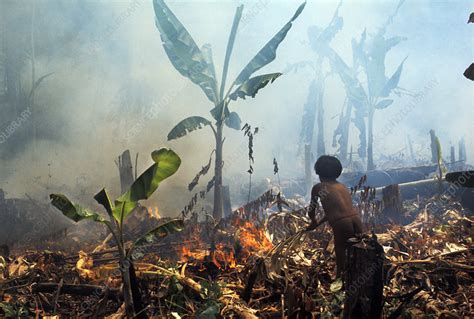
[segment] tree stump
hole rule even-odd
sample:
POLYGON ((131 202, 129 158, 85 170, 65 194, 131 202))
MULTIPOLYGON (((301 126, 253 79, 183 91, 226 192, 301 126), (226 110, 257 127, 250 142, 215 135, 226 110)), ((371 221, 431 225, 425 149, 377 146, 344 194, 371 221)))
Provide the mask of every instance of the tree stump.
POLYGON ((378 319, 382 317, 383 301, 383 267, 384 255, 382 246, 377 242, 377 238, 374 236, 371 238, 365 238, 359 239, 353 238, 348 241, 350 245, 346 252, 346 270, 344 280, 346 295, 344 306, 343 319, 378 319))
POLYGON ((383 218, 395 223, 402 224, 405 222, 405 218, 403 210, 403 204, 402 199, 400 193, 399 184, 394 184, 386 187, 382 189, 382 194, 383 198, 382 200, 383 204, 383 208, 382 213, 383 218))

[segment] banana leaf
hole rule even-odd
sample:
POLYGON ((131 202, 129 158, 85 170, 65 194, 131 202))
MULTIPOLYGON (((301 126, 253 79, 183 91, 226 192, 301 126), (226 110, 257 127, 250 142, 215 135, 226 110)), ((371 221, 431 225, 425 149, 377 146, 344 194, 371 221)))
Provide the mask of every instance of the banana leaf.
POLYGON ((180 219, 175 219, 161 225, 150 231, 145 234, 135 241, 135 246, 140 246, 146 244, 150 244, 169 235, 170 234, 183 231, 184 229, 184 221, 180 219))
POLYGON ((391 105, 394 101, 393 99, 385 99, 383 100, 382 100, 375 105, 375 108, 378 109, 384 109, 391 105))
MULTIPOLYGON (((211 75, 214 79, 217 79, 215 70, 215 66, 213 60, 212 48, 210 44, 204 44, 201 49, 202 52, 205 60, 208 66, 209 66, 209 70, 211 75)), ((217 85, 216 87, 216 93, 217 91, 217 85)))
POLYGON ((401 62, 394 74, 389 78, 382 90, 380 96, 383 97, 388 97, 392 91, 394 89, 398 86, 403 68, 404 62, 406 61, 407 57, 401 62))
POLYGON ((209 125, 211 125, 211 122, 204 118, 199 116, 192 116, 185 119, 180 122, 169 132, 168 137, 167 135, 168 140, 172 140, 186 135, 191 132, 195 130, 200 129, 204 126, 209 125))
POLYGON ((176 153, 171 150, 163 148, 152 153, 152 158, 155 163, 137 178, 128 191, 119 197, 115 202, 115 207, 113 211, 114 217, 119 221, 124 220, 132 211, 137 205, 138 201, 148 199, 156 190, 161 182, 175 173, 178 169, 181 163, 181 159, 176 153))
POLYGON ((94 198, 97 202, 103 206, 109 215, 110 216, 112 215, 113 207, 112 202, 108 193, 104 187, 100 192, 95 195, 94 198))
POLYGON ((368 99, 365 91, 362 85, 353 71, 335 51, 331 49, 329 49, 328 57, 330 62, 331 67, 339 76, 345 87, 347 95, 348 100, 358 109, 362 110, 367 108, 368 99))
POLYGON ((97 213, 90 210, 79 205, 75 204, 68 199, 65 195, 61 194, 50 194, 51 204, 63 213, 63 215, 67 217, 76 222, 86 219, 90 219, 99 222, 106 223, 107 221, 101 216, 97 213))
POLYGON ((156 19, 156 25, 160 33, 165 51, 174 67, 184 76, 188 78, 194 83, 200 86, 210 101, 217 103, 218 99, 217 86, 211 52, 207 47, 204 47, 204 53, 199 48, 193 38, 163 0, 154 0, 153 2, 156 19))
POLYGON ((204 166, 201 169, 196 175, 188 186, 188 190, 191 191, 195 188, 196 185, 198 185, 199 181, 200 178, 208 173, 212 163, 212 155, 214 154, 215 150, 213 150, 210 155, 210 157, 208 163, 204 166))
POLYGON ((241 126, 241 120, 239 116, 236 112, 230 112, 228 117, 225 118, 225 122, 224 122, 228 127, 236 130, 240 130, 241 126))
POLYGON ((235 82, 236 85, 240 85, 249 79, 251 75, 274 60, 276 57, 276 53, 277 49, 280 44, 285 38, 289 30, 291 29, 293 21, 298 18, 301 13, 306 5, 306 1, 300 5, 293 16, 273 38, 260 50, 257 54, 246 66, 240 73, 237 78, 235 82))
POLYGON ((254 98, 260 89, 265 87, 269 83, 273 83, 278 77, 282 75, 281 73, 273 73, 269 74, 261 75, 253 77, 246 81, 241 85, 230 95, 230 99, 235 100, 239 98, 245 99, 246 96, 250 96, 254 98))
POLYGON ((222 76, 220 92, 220 99, 224 99, 224 93, 227 77, 230 60, 232 53, 239 25, 241 19, 244 6, 242 5, 236 8, 232 26, 227 45, 225 56, 222 76))
POLYGON ((211 110, 210 112, 214 119, 218 122, 220 121, 222 114, 222 108, 225 104, 226 105, 225 108, 223 116, 224 121, 228 116, 229 116, 230 112, 226 104, 225 101, 223 101, 220 103, 212 109, 211 110))

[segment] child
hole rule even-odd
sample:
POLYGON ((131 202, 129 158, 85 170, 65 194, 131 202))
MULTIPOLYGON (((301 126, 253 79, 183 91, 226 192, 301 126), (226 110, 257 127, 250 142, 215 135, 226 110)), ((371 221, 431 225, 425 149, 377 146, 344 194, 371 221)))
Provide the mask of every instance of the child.
POLYGON ((341 276, 344 269, 346 244, 348 239, 354 237, 358 234, 362 233, 362 223, 358 214, 352 204, 351 196, 347 188, 336 180, 340 175, 342 171, 342 166, 339 160, 332 156, 320 156, 315 165, 315 170, 320 179, 320 183, 315 185, 312 189, 311 202, 308 213, 311 220, 311 225, 306 229, 312 230, 327 221, 332 228, 334 236, 334 241, 336 257, 337 273, 337 277, 341 276), (318 198, 321 200, 325 215, 318 223, 315 218, 318 198))

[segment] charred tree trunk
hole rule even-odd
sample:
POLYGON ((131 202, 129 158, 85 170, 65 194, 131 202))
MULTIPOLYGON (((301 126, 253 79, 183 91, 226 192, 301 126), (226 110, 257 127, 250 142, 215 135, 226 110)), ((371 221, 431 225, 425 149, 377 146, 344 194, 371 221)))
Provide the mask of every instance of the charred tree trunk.
POLYGON ((31 92, 30 103, 32 118, 32 128, 33 150, 33 158, 35 158, 37 149, 36 140, 37 142, 37 129, 36 118, 35 95, 35 89, 34 87, 36 79, 36 75, 35 54, 36 56, 35 49, 35 31, 36 9, 36 3, 32 2, 31 26, 30 33, 30 39, 31 61, 31 92))
POLYGON ((377 241, 375 236, 369 239, 365 238, 361 240, 353 239, 349 239, 350 245, 346 253, 346 262, 345 285, 346 297, 344 305, 343 319, 378 319, 382 317, 383 301, 383 265, 384 255, 382 246, 377 241))
POLYGON ((305 147, 305 155, 304 159, 305 163, 305 180, 306 194, 310 194, 311 193, 312 181, 312 176, 311 171, 312 173, 311 166, 311 149, 310 145, 306 144, 305 147))
POLYGON ((216 135, 216 155, 215 162, 214 197, 214 203, 213 216, 216 221, 221 220, 223 212, 222 189, 222 171, 223 161, 222 163, 223 155, 223 138, 222 140, 223 122, 217 124, 216 135))
POLYGON ((232 208, 230 196, 230 191, 229 186, 222 186, 222 191, 223 211, 224 217, 227 217, 231 215, 232 213, 232 208))
POLYGON ((121 192, 122 194, 126 192, 133 183, 134 182, 133 167, 131 159, 130 151, 126 149, 118 159, 118 165, 120 177, 121 188, 121 192))
POLYGON ((410 158, 414 164, 415 162, 415 157, 413 147, 413 145, 410 137, 409 134, 407 138, 408 142, 408 146, 410 157, 410 158))
POLYGON ((314 134, 315 122, 317 114, 317 104, 318 88, 318 84, 315 78, 311 83, 309 87, 309 92, 304 108, 300 136, 300 141, 299 150, 303 149, 305 144, 313 145, 313 138, 314 134))
POLYGON ((324 87, 322 83, 318 87, 319 90, 318 95, 318 106, 317 123, 318 127, 317 146, 316 151, 317 149, 317 155, 318 157, 325 154, 326 152, 325 148, 324 133, 324 109, 323 105, 324 87))
POLYGON ((455 148, 456 147, 452 146, 450 148, 450 158, 451 166, 454 166, 456 161, 455 152, 455 148))
POLYGON ((432 129, 431 128, 430 133, 431 142, 430 147, 431 147, 432 163, 438 163, 438 149, 436 141, 437 136, 436 135, 435 131, 432 129))
POLYGON ((458 154, 458 160, 463 162, 466 161, 466 151, 464 138, 463 138, 459 141, 458 154))
POLYGON ((317 69, 316 90, 317 88, 316 95, 317 119, 317 142, 316 151, 317 157, 325 154, 326 152, 325 148, 324 133, 324 89, 325 91, 324 83, 325 79, 323 74, 321 71, 322 60, 320 57, 318 60, 318 65, 321 66, 317 69))
MULTIPOLYGON (((352 104, 350 101, 346 101, 347 107, 345 114, 343 116, 343 122, 341 126, 341 136, 339 142, 340 147, 339 154, 340 158, 343 163, 347 163, 348 155, 349 129, 350 131, 350 121, 352 110, 352 104)), ((352 160, 352 146, 350 150, 351 154, 350 156, 352 160)))

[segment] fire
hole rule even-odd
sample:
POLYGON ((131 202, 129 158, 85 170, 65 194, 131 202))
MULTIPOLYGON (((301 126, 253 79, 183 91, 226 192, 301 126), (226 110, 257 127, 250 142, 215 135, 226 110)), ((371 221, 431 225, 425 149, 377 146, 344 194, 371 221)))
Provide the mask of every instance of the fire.
POLYGON ((151 207, 147 208, 147 211, 150 218, 154 218, 159 219, 161 218, 161 215, 160 215, 158 207, 151 207))
MULTIPOLYGON (((235 229, 234 231, 229 231, 227 237, 219 237, 213 251, 210 251, 210 244, 207 244, 196 236, 196 243, 193 247, 186 245, 182 246, 180 250, 181 261, 186 262, 201 263, 206 260, 210 261, 221 269, 237 268, 238 263, 244 263, 253 254, 269 251, 273 246, 265 233, 264 229, 257 226, 251 222, 240 219, 233 219, 231 227, 235 229)), ((197 233, 202 234, 199 230, 197 233)))
POLYGON ((257 252, 266 251, 270 250, 273 246, 262 228, 258 228, 252 223, 248 221, 244 221, 242 226, 238 229, 238 233, 236 233, 236 237, 239 241, 242 247, 250 252, 257 252))

